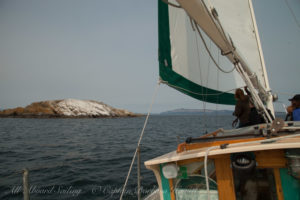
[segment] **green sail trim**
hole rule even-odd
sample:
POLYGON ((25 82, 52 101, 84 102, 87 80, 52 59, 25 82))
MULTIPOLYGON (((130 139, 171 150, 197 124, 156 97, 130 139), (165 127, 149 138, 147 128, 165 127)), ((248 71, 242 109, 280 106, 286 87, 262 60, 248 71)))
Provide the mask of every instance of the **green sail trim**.
POLYGON ((181 92, 199 100, 212 103, 230 105, 235 105, 236 101, 233 94, 211 89, 206 87, 201 86, 189 80, 177 73, 172 70, 171 47, 170 39, 169 20, 169 16, 168 5, 160 0, 158 0, 158 20, 159 42, 159 73, 160 77, 163 81, 167 82, 168 85, 181 92))

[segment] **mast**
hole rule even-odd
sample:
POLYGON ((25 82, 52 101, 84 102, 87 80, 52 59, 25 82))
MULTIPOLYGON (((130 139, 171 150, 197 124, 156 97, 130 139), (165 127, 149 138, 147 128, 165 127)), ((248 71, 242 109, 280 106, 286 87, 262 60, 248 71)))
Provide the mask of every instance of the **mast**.
MULTIPOLYGON (((252 0, 247 0, 249 1, 249 5, 251 13, 252 20, 253 22, 256 35, 257 43, 259 49, 259 53, 263 70, 263 72, 264 76, 263 76, 265 83, 265 87, 267 91, 268 91, 272 90, 270 88, 269 81, 266 69, 263 53, 262 49, 259 35, 257 25, 254 11, 253 7, 252 0)), ((273 103, 273 99, 272 96, 268 98, 266 102, 266 107, 270 110, 274 117, 275 115, 273 103)))
MULTIPOLYGON (((218 17, 218 12, 211 4, 209 9, 203 0, 191 0, 187 1, 183 0, 177 0, 181 7, 186 11, 189 16, 207 35, 216 45, 222 51, 222 55, 226 56, 230 62, 234 64, 237 70, 248 87, 250 91, 254 104, 258 111, 262 113, 267 121, 272 122, 272 118, 268 112, 264 105, 267 104, 271 108, 273 107, 270 102, 272 99, 272 95, 269 90, 268 81, 266 81, 266 85, 262 85, 256 74, 252 71, 245 60, 235 46, 234 43, 229 35, 225 33, 224 29, 218 17)), ((252 20, 253 20, 254 13, 251 10, 252 20)), ((260 49, 260 57, 262 57, 262 52, 260 49)), ((263 77, 267 80, 267 76, 263 77)), ((260 61, 264 64, 263 60, 260 61)), ((254 27, 257 25, 254 23, 254 27)), ((265 73, 265 69, 263 66, 264 71, 265 73)), ((259 39, 257 42, 259 43, 259 39)), ((256 29, 257 32, 257 26, 256 29)))

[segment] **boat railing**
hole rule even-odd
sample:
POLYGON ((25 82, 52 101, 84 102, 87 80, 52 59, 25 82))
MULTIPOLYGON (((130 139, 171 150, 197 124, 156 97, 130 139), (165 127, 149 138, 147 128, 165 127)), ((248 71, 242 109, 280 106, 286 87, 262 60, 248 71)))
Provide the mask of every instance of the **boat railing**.
POLYGON ((29 194, 30 193, 29 190, 30 192, 29 185, 29 177, 28 179, 29 175, 29 170, 25 168, 23 171, 23 192, 24 200, 28 200, 30 199, 29 194))

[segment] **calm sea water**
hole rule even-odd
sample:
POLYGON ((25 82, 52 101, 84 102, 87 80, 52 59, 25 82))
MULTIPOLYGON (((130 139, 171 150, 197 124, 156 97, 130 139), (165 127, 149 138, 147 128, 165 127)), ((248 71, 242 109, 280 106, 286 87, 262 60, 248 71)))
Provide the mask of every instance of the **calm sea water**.
MULTIPOLYGON (((22 190, 22 169, 29 168, 30 196, 33 200, 59 199, 89 199, 93 200, 110 199, 118 199, 130 165, 145 118, 92 119, 0 119, 0 199, 23 199, 22 190)), ((181 143, 189 136, 197 137, 206 132, 213 131, 220 127, 230 128, 233 117, 229 116, 155 116, 150 116, 141 147, 141 158, 142 162, 177 149, 178 137, 181 143)), ((154 175, 142 165, 142 196, 146 195, 157 187, 154 175)), ((136 199, 137 176, 135 163, 126 191, 125 199, 136 199)))

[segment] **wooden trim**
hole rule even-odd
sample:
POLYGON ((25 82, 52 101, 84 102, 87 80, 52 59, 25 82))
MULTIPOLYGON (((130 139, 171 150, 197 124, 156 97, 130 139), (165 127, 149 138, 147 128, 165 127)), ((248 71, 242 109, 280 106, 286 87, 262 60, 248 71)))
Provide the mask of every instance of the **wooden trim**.
POLYGON ((199 157, 201 158, 195 158, 183 160, 178 161, 177 164, 181 166, 183 165, 187 165, 191 163, 199 162, 203 162, 204 161, 204 157, 199 157))
POLYGON ((218 188, 219 199, 222 200, 228 199, 233 200, 235 200, 236 199, 234 186, 233 175, 232 170, 230 166, 231 164, 230 155, 226 154, 221 157, 214 160, 215 162, 216 173, 218 188))
POLYGON ((160 169, 159 165, 154 165, 152 166, 146 166, 146 168, 152 170, 156 178, 157 184, 158 182, 159 189, 160 199, 163 199, 163 193, 162 182, 160 173, 160 169))
POLYGON ((176 200, 175 197, 175 192, 174 194, 175 187, 173 183, 173 179, 169 179, 170 192, 171 200, 176 200))
POLYGON ((274 171, 274 175, 276 187, 277 196, 278 200, 284 200, 283 192, 282 187, 280 173, 279 168, 274 168, 273 171, 274 171))
POLYGON ((216 137, 218 134, 219 133, 224 132, 224 130, 223 129, 219 129, 215 131, 204 135, 199 137, 198 139, 206 138, 210 136, 216 137))
POLYGON ((284 150, 273 150, 257 151, 253 153, 255 153, 255 157, 257 164, 257 168, 285 168, 287 163, 284 152, 284 150))
POLYGON ((186 143, 182 143, 178 145, 177 149, 177 153, 180 153, 186 151, 203 148, 205 147, 218 146, 222 145, 223 144, 229 144, 245 142, 256 141, 267 139, 263 137, 259 137, 257 138, 252 138, 242 139, 228 140, 216 141, 212 142, 194 143, 189 143, 191 144, 186 143))

